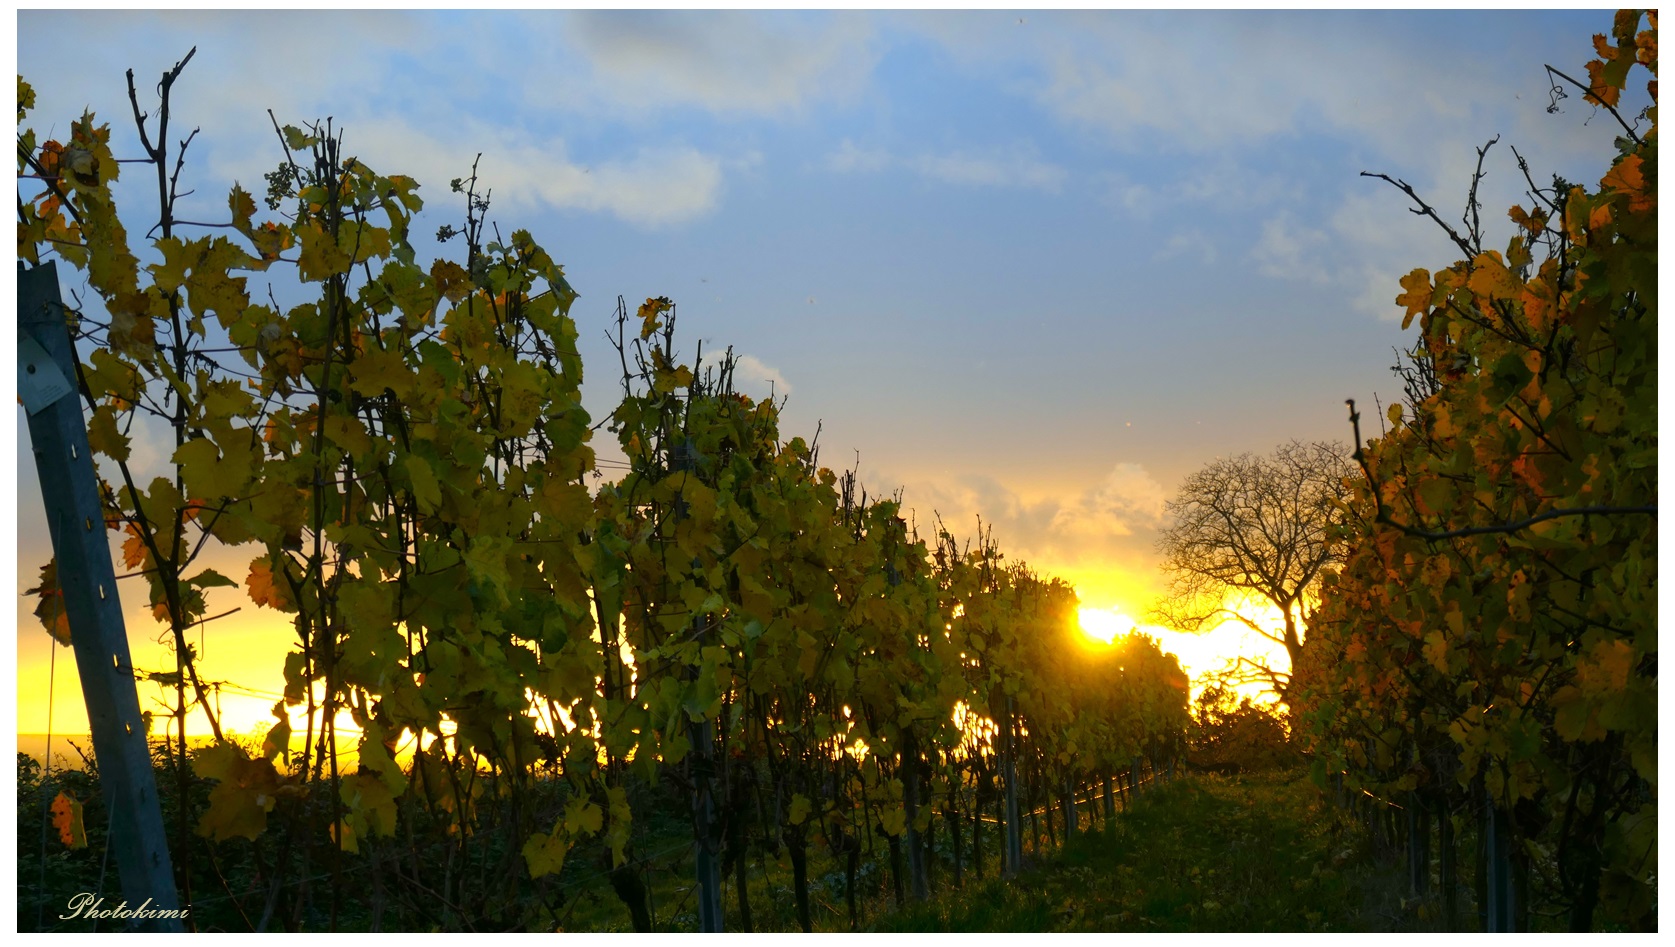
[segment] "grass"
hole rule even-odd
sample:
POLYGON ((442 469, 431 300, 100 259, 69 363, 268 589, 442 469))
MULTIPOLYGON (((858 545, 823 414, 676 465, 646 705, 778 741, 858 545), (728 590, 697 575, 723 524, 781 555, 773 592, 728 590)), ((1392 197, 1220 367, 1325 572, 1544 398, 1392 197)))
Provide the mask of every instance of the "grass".
MULTIPOLYGON (((1421 916, 1427 908, 1406 901, 1401 867, 1375 859, 1364 828, 1323 801, 1302 771, 1290 770, 1228 777, 1206 774, 1178 779, 1140 795, 1131 808, 1058 849, 1031 854, 1026 834, 1026 871, 1011 879, 994 878, 997 837, 986 839, 989 878, 977 882, 968 868, 963 889, 953 889, 947 864, 939 868, 931 901, 895 908, 882 864, 867 859, 858 882, 862 930, 894 932, 1017 932, 1410 931, 1440 928, 1421 916)), ((603 878, 603 865, 582 861, 566 868, 576 894, 559 919, 563 930, 630 931, 628 915, 603 878)), ((749 873, 755 930, 796 931, 789 859, 752 850, 749 873)), ((681 852, 649 875, 657 930, 696 930, 690 856, 681 852)), ((815 930, 847 931, 842 874, 822 850, 810 845, 810 900, 815 930)), ((660 813, 641 827, 648 848, 689 831, 677 813, 660 813)), ((732 874, 724 879, 727 930, 738 930, 732 874)))
MULTIPOLYGON (((976 880, 967 855, 965 885, 952 887, 948 836, 939 832, 931 901, 896 907, 881 843, 861 863, 856 885, 861 930, 904 932, 1031 931, 1361 931, 1437 929, 1422 914, 1432 907, 1404 901, 1401 869, 1374 858, 1363 827, 1326 803, 1299 770, 1256 775, 1185 777, 1144 792, 1107 824, 1099 818, 1067 846, 1034 852, 1025 821, 1026 870, 1012 879, 996 879, 999 836, 992 825, 984 830, 986 879, 976 880)), ((104 877, 102 815, 93 773, 57 772, 51 787, 19 766, 19 924, 52 927, 66 891, 114 890, 114 877, 104 877), (89 801, 90 848, 67 852, 54 840, 41 845, 43 806, 61 784, 89 801)), ((609 857, 599 845, 574 850, 561 876, 500 887, 499 913, 463 918, 415 910, 401 898, 400 879, 392 879, 381 927, 392 931, 460 928, 586 931, 630 931, 630 917, 608 882, 609 857)), ((689 821, 678 798, 649 796, 637 804, 635 854, 656 868, 643 875, 651 889, 655 930, 696 930, 689 821)), ((747 858, 754 928, 759 931, 797 931, 790 863, 784 850, 766 851, 758 839, 747 858)), ((822 845, 811 842, 809 852, 811 914, 816 931, 849 930, 841 866, 822 845)), ((338 930, 372 928, 366 881, 380 868, 361 857, 346 867, 347 889, 338 930)), ((194 913, 201 930, 249 928, 208 876, 196 878, 194 913)), ((240 841, 218 847, 219 863, 242 893, 251 870, 239 857, 254 845, 240 841)), ((322 891, 304 899, 299 929, 327 928, 322 891)), ((482 837, 466 874, 500 864, 492 833, 482 837)), ((738 900, 730 871, 724 880, 726 929, 739 930, 738 900)), ((420 853, 427 866, 438 857, 427 849, 420 853)), ((250 910, 260 910, 260 898, 250 894, 250 910)))
POLYGON ((1102 830, 1081 835, 1050 859, 1044 859, 1014 878, 971 885, 878 919, 874 929, 898 932, 1183 932, 1240 931, 1255 932, 1416 930, 1429 926, 1415 906, 1403 901, 1401 868, 1379 864, 1360 828, 1326 804, 1300 771, 1227 777, 1203 775, 1177 780, 1145 795, 1102 830))

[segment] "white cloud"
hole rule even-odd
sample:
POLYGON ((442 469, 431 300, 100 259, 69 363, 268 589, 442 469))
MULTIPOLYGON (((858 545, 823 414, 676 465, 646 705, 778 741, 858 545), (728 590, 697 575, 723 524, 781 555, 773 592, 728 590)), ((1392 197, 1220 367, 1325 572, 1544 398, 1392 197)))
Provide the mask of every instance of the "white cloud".
POLYGON ((893 167, 899 167, 929 179, 956 186, 1011 187, 1058 192, 1069 176, 1063 168, 1040 159, 1034 147, 1021 145, 1009 149, 986 152, 956 151, 943 154, 922 153, 911 157, 899 158, 883 150, 862 148, 846 137, 837 151, 825 160, 826 168, 837 173, 877 173, 893 167))
POLYGON ((1405 309, 1393 301, 1400 292, 1399 279, 1405 272, 1398 274, 1377 266, 1367 265, 1354 272, 1350 278, 1353 282, 1347 288, 1351 294, 1351 304, 1356 311, 1392 322, 1399 322, 1405 315, 1405 309))
POLYGON ((1335 269, 1344 290, 1356 312, 1398 322, 1405 312, 1393 302, 1402 291, 1398 280, 1418 265, 1437 270, 1461 256, 1457 248, 1433 221, 1408 213, 1406 198, 1384 182, 1365 178, 1365 186, 1344 199, 1325 221, 1341 260, 1335 269))
POLYGON ((984 527, 993 529, 995 539, 1008 554, 1030 561, 1051 560, 1064 564, 1150 559, 1154 533, 1163 523, 1168 492, 1141 463, 1117 462, 1103 478, 1078 490, 1073 485, 1057 494, 1033 499, 985 474, 909 480, 904 483, 904 504, 914 510, 922 533, 928 534, 934 513, 957 535, 969 535, 980 516, 984 527))
POLYGON ((1122 148, 1166 146, 1186 153, 1211 153, 1233 146, 1306 131, 1326 130, 1416 153, 1421 130, 1456 121, 1471 112, 1470 98, 1459 95, 1463 79, 1481 88, 1489 83, 1482 65, 1454 61, 1442 70, 1414 70, 1409 50, 1369 27, 1367 16, 1262 13, 1071 14, 1032 48, 1040 75, 1032 91, 1039 102, 1066 121, 1104 131, 1122 148))
MULTIPOLYGON (((479 152, 482 156, 478 169, 479 179, 501 206, 522 205, 532 201, 560 210, 577 210, 608 214, 649 229, 685 223, 715 208, 723 187, 723 159, 686 146, 642 148, 631 155, 587 163, 571 157, 563 139, 543 139, 519 129, 467 121, 443 135, 392 118, 358 123, 348 149, 381 173, 408 173, 426 186, 422 194, 433 203, 447 198, 446 182, 467 173, 479 152)), ((239 167, 216 169, 218 174, 249 178, 253 170, 271 165, 271 159, 238 158, 239 167)), ((732 165, 749 164, 749 155, 732 165)))
POLYGON ((557 20, 557 30, 540 28, 553 21, 549 14, 528 19, 531 26, 576 54, 588 67, 586 75, 556 70, 541 83, 554 97, 576 108, 605 102, 616 108, 652 109, 696 106, 718 112, 775 113, 797 110, 814 100, 851 96, 863 86, 876 60, 872 26, 865 16, 847 13, 817 15, 736 11, 577 11, 557 20))
POLYGON ((1162 523, 1168 494, 1141 464, 1133 463, 1118 463, 1103 481, 1058 509, 1051 522, 1052 529, 1068 534, 1101 537, 1120 537, 1134 535, 1137 531, 1154 530, 1162 523))
POLYGON ((922 155, 910 161, 909 166, 923 176, 957 185, 1031 188, 1055 192, 1060 189, 1067 176, 1063 169, 1027 154, 1018 152, 1002 155, 984 155, 956 152, 944 155, 922 155))
POLYGON ((881 171, 888 167, 893 160, 886 151, 860 148, 849 139, 845 138, 840 145, 838 151, 826 159, 826 168, 837 173, 869 173, 881 171))
POLYGON ((1182 158, 1164 173, 1158 173, 1141 182, 1119 171, 1106 172, 1099 177, 1103 200, 1126 217, 1141 220, 1182 213, 1183 207, 1192 207, 1190 213, 1201 214, 1200 208, 1210 208, 1217 214, 1263 207, 1297 204, 1303 200, 1308 183, 1296 176, 1258 170, 1242 165, 1226 154, 1182 158))
POLYGON ((1162 203, 1162 196, 1158 188, 1134 182, 1119 174, 1108 174, 1105 180, 1105 199, 1108 204, 1127 213, 1131 217, 1141 219, 1149 218, 1162 203))
POLYGON ((1153 256, 1154 260, 1159 261, 1179 257, 1187 257, 1205 265, 1213 264, 1218 259, 1218 252, 1212 240, 1200 230, 1192 229, 1170 236, 1153 256))
MULTIPOLYGON (((535 41, 542 29, 504 35, 518 22, 505 16, 439 26, 434 15, 382 11, 301 18, 287 13, 186 11, 170 13, 32 14, 29 25, 50 48, 72 33, 98 52, 96 61, 134 65, 143 108, 154 109, 155 79, 196 43, 198 50, 173 92, 174 128, 203 128, 187 164, 199 180, 238 181, 260 197, 263 178, 283 157, 266 112, 271 108, 281 124, 334 116, 349 151, 383 173, 407 173, 420 181, 431 205, 447 200, 446 181, 467 173, 481 151, 480 176, 499 201, 536 201, 549 207, 609 214, 645 228, 665 227, 700 217, 718 205, 725 176, 761 164, 761 152, 744 146, 733 156, 713 154, 676 141, 641 136, 584 158, 566 138, 540 127, 540 116, 527 106, 552 71, 577 71, 577 57, 536 57, 509 55, 506 49, 535 41), (507 109, 523 108, 532 121, 508 121, 474 103, 475 96, 495 94, 507 109), (286 48, 291 71, 280 81, 268 52, 286 48), (450 82, 451 95, 422 95, 415 90, 438 79, 450 82), (429 64, 459 62, 456 76, 429 64)), ((743 40, 768 51, 737 63, 732 82, 742 91, 753 74, 773 96, 784 95, 786 69, 798 94, 812 94, 825 70, 860 24, 841 18, 812 25, 769 18, 755 32, 803 39, 775 53, 770 43, 743 40)), ((689 18, 654 18, 646 40, 600 38, 595 51, 621 66, 674 41, 689 18)), ((112 122, 118 136, 132 138, 119 66, 98 67, 101 114, 112 122)), ((682 68, 705 71, 723 51, 727 21, 699 17, 689 25, 706 39, 682 68)), ((652 63, 644 69, 716 106, 728 90, 652 63)), ((83 101, 64 99, 55 83, 37 78, 43 117, 79 114, 83 101)), ((189 198, 186 208, 215 206, 221 199, 212 194, 189 198)), ((563 24, 570 21, 548 13, 521 22, 563 24)), ((611 29, 583 15, 581 33, 611 29)), ((622 102, 600 95, 595 102, 620 111, 622 102)))
POLYGON ((753 355, 745 354, 737 356, 734 372, 735 382, 745 382, 740 387, 745 393, 757 398, 764 398, 770 396, 782 397, 791 393, 793 388, 780 370, 764 363, 753 355))
MULTIPOLYGON (((1000 544, 1011 555, 1029 557, 1057 509, 1057 501, 1047 500, 1031 503, 1023 499, 1016 491, 987 475, 973 474, 949 478, 909 480, 902 484, 904 505, 911 508, 922 535, 933 535, 936 516, 956 536, 971 535, 979 517, 986 528, 993 528, 1000 544)), ((898 482, 883 476, 879 483, 890 485, 898 482)), ((870 485, 874 477, 865 477, 870 485)))
POLYGON ((1251 249, 1250 257, 1262 274, 1270 277, 1323 283, 1327 282, 1331 264, 1325 258, 1328 247, 1327 236, 1323 231, 1300 224, 1290 212, 1283 212, 1264 222, 1258 241, 1251 249))
MULTIPOLYGON (((1286 11, 1075 11, 1038 13, 1019 26, 1014 15, 986 12, 897 15, 894 21, 937 42, 955 65, 970 75, 996 81, 1011 95, 1034 102, 1066 124, 1093 130, 1120 152, 1198 156, 1214 164, 1250 168, 1254 149, 1329 142, 1369 155, 1422 188, 1464 188, 1477 144, 1499 130, 1541 170, 1591 169, 1602 144, 1608 147, 1614 124, 1573 99, 1562 116, 1547 116, 1543 60, 1578 63, 1590 54, 1585 44, 1556 45, 1541 17, 1453 13, 1286 11), (1486 28, 1499 31, 1501 41, 1491 53, 1476 40, 1486 28)), ((1142 182, 1168 197, 1194 184, 1218 188, 1226 176, 1196 167, 1173 183, 1142 182)), ((1236 183, 1230 193, 1261 196, 1270 190, 1236 183)), ((1115 197, 1131 204, 1141 198, 1123 181, 1115 197)), ((1597 27, 1603 30, 1610 16, 1600 13, 1597 27)), ((1637 92, 1632 112, 1646 97, 1637 92)), ((1302 184, 1316 193, 1317 180, 1302 184)))
POLYGON ((653 227, 680 223, 701 216, 716 205, 723 180, 718 160, 689 147, 669 149, 643 149, 627 161, 607 161, 592 169, 567 163, 541 162, 542 151, 525 148, 515 156, 522 176, 515 176, 511 190, 516 194, 520 189, 558 208, 566 207, 610 213, 632 223, 653 227))

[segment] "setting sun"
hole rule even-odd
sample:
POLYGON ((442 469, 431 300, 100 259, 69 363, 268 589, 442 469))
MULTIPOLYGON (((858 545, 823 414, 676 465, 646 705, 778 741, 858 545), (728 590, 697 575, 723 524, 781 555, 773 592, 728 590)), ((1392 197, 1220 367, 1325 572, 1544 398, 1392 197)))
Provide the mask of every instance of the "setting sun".
POLYGON ((1135 622, 1123 615, 1112 610, 1093 608, 1082 608, 1077 612, 1081 630, 1089 639, 1106 644, 1113 642, 1116 638, 1133 630, 1136 626, 1135 622))
MULTIPOLYGON (((1186 632, 1159 625, 1143 624, 1115 609, 1085 607, 1078 610, 1079 624, 1083 634, 1092 642, 1109 643, 1124 635, 1136 632, 1155 638, 1164 652, 1175 655, 1192 682, 1192 693, 1195 698, 1212 676, 1243 658, 1279 669, 1289 667, 1285 649, 1276 642, 1259 634, 1237 618, 1232 617, 1201 632, 1186 632)), ((1284 623, 1281 614, 1269 603, 1230 596, 1224 607, 1276 633, 1284 623)), ((1256 702, 1271 702, 1275 697, 1263 683, 1238 684, 1233 691, 1256 702)))
POLYGON ((1657 11, 565 10, 180 11, 41 9, 18 12, 13 712, 19 931, 570 932, 1154 931, 1655 932, 1658 916, 1657 11), (1169 70, 1183 40, 1211 53, 1169 70))

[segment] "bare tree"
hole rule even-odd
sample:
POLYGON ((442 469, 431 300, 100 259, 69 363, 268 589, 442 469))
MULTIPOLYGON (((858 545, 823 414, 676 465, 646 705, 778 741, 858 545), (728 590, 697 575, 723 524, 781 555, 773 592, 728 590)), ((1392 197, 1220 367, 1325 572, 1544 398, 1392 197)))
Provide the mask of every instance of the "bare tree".
POLYGON ((1170 577, 1168 593, 1153 614, 1175 627, 1197 631, 1218 619, 1233 618, 1286 648, 1291 666, 1282 670, 1242 657, 1239 662, 1260 680, 1266 680, 1287 704, 1292 672, 1302 653, 1302 629, 1308 625, 1316 598, 1313 591, 1323 569, 1338 558, 1329 534, 1342 509, 1335 503, 1348 495, 1344 477, 1354 474, 1349 451, 1339 443, 1293 441, 1260 458, 1249 454, 1217 460, 1188 477, 1166 509, 1175 519, 1157 543, 1170 577), (1285 617, 1281 635, 1224 606, 1229 590, 1249 591, 1271 602, 1285 617))

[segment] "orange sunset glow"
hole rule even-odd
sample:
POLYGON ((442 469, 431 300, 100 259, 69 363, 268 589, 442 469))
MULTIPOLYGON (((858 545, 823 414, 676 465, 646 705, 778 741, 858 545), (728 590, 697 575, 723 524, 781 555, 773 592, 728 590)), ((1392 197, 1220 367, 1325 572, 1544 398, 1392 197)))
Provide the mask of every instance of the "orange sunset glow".
POLYGON ((18 14, 14 683, 20 932, 825 932, 1655 932, 1658 920, 1657 11, 597 10, 21 10, 18 14))
MULTIPOLYGON (((274 724, 272 709, 284 685, 277 671, 296 640, 289 616, 246 603, 240 611, 206 626, 199 668, 226 732, 258 737, 274 724)), ((1197 634, 1134 619, 1125 607, 1083 607, 1078 612, 1081 630, 1091 641, 1105 643, 1134 631, 1155 638, 1164 652, 1174 654, 1192 681, 1195 697, 1207 678, 1241 656, 1282 669, 1287 661, 1283 647, 1231 617, 1197 634)), ((32 616, 19 616, 20 634, 40 637, 41 648, 32 649, 18 679, 17 732, 21 734, 86 734, 87 724, 71 651, 58 647, 55 664, 44 643, 47 635, 32 616)), ((131 604, 126 609, 135 666, 144 671, 170 670, 174 661, 167 647, 153 640, 159 630, 144 607, 131 604)), ((1251 596, 1230 596, 1224 606, 1277 633, 1283 624, 1277 608, 1251 596)), ((142 708, 162 717, 168 713, 172 689, 143 679, 138 683, 142 708)), ((1260 683, 1244 683, 1234 690, 1259 702, 1273 699, 1260 683)), ((203 713, 189 714, 188 735, 208 736, 211 732, 203 713)), ((305 719, 301 708, 292 708, 292 725, 300 735, 305 719)), ((340 722, 340 733, 357 731, 346 713, 340 722)), ((138 588, 125 581, 122 588, 137 598, 138 588)))
MULTIPOLYGON (((1175 655, 1191 682, 1194 699, 1209 679, 1241 657, 1279 669, 1287 668, 1288 658, 1282 645, 1257 633, 1242 622, 1230 617, 1201 632, 1187 632, 1161 625, 1140 622, 1118 609, 1082 607, 1078 614, 1082 632, 1091 640, 1107 643, 1125 634, 1138 633, 1155 638, 1164 652, 1175 655)), ((1230 595, 1224 606, 1278 634, 1283 627, 1283 619, 1278 609, 1265 601, 1242 595, 1230 595)), ((1246 682, 1233 688, 1234 692, 1258 702, 1272 702, 1276 697, 1262 683, 1246 682)))

